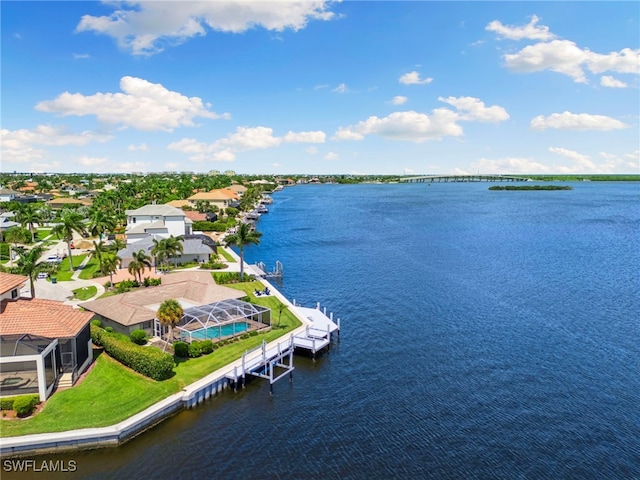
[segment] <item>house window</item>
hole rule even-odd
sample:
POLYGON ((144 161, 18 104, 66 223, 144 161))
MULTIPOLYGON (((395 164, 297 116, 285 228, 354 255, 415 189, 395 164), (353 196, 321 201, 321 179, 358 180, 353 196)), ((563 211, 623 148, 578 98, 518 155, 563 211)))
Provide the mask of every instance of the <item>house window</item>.
POLYGON ((132 223, 136 223, 136 217, 132 217, 132 223))
POLYGON ((11 294, 11 298, 14 299, 18 297, 18 290, 17 288, 13 290, 12 290, 11 294))

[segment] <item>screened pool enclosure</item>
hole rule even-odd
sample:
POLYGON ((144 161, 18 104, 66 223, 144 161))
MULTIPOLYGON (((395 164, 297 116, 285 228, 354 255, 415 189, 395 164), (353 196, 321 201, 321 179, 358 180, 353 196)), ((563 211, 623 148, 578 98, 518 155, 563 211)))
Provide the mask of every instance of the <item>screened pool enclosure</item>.
MULTIPOLYGON (((270 326, 270 310, 265 307, 234 299, 227 300, 201 306, 196 306, 185 309, 181 320, 174 328, 174 339, 191 343, 192 341, 211 340, 215 341, 235 336, 253 330, 257 330, 270 326)), ((154 319, 154 332, 157 337, 166 337, 169 328, 161 325, 159 321, 154 319)))

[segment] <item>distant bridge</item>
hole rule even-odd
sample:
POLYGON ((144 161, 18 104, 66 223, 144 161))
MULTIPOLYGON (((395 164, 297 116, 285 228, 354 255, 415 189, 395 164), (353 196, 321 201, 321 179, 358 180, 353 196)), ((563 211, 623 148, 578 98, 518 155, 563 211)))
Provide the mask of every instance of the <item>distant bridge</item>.
POLYGON ((417 183, 450 182, 520 182, 531 181, 531 178, 495 174, 497 175, 432 175, 409 177, 404 177, 400 178, 400 182, 417 183))

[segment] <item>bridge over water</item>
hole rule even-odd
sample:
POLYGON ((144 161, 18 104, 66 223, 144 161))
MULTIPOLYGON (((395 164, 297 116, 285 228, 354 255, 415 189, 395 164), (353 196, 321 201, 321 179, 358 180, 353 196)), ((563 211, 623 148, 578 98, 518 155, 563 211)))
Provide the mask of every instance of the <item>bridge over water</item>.
POLYGON ((430 175, 410 177, 404 177, 400 179, 401 182, 418 183, 449 182, 518 182, 531 181, 530 178, 496 174, 494 175, 430 175))

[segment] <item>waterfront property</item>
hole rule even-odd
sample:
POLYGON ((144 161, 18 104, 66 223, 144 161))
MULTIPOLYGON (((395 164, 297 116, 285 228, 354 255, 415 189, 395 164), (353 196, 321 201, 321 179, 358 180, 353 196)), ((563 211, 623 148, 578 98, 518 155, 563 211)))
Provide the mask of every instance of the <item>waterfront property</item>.
MULTIPOLYGON (((217 250, 215 243, 211 238, 203 234, 183 235, 181 243, 183 248, 182 252, 170 259, 172 264, 180 265, 191 262, 202 263, 209 262, 212 255, 215 255, 217 250)), ((152 251, 156 245, 152 236, 148 236, 133 243, 129 243, 124 249, 118 251, 118 256, 122 259, 121 264, 121 268, 127 268, 134 258, 134 254, 142 250, 149 256, 152 257, 152 251)))
MULTIPOLYGON (((87 368, 93 359, 89 326, 93 313, 75 309, 60 302, 49 300, 14 297, 1 299, 0 308, 2 319, 0 326, 0 395, 7 396, 31 393, 38 393, 41 400, 45 400, 58 384, 71 386, 87 368)), ((11 285, 13 278, 5 279, 8 274, 0 273, 1 284, 11 285)), ((15 292, 17 286, 12 286, 10 292, 15 292)), ((23 277, 23 282, 27 281, 27 277, 23 277)))
MULTIPOLYGON (((174 337, 190 343, 195 340, 216 340, 237 335, 246 331, 263 329, 270 325, 270 310, 262 306, 242 301, 236 298, 229 299, 205 305, 191 307, 184 310, 182 318, 175 328, 174 337)), ((165 332, 157 318, 154 323, 154 335, 161 338, 165 332)))
POLYGON ((127 216, 127 225, 125 231, 127 238, 127 243, 135 243, 151 236, 159 238, 167 238, 172 235, 176 237, 191 234, 192 232, 191 227, 193 222, 185 216, 184 212, 180 209, 169 205, 146 205, 134 210, 128 210, 125 212, 127 216))
POLYGON ((184 271, 162 276, 162 285, 143 288, 121 294, 82 303, 82 307, 97 314, 101 320, 104 327, 112 327, 114 331, 128 335, 134 330, 143 329, 149 336, 154 335, 154 319, 160 305, 164 300, 171 298, 175 299, 180 303, 184 310, 194 307, 232 299, 238 299, 246 295, 241 291, 216 284, 210 272, 202 271, 184 271))

